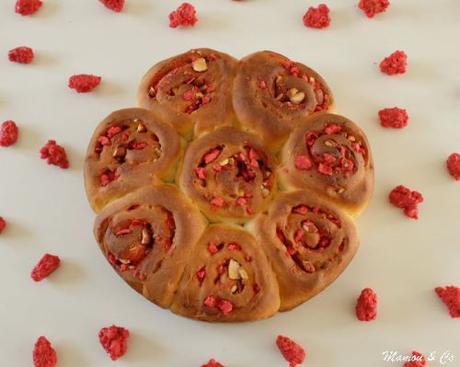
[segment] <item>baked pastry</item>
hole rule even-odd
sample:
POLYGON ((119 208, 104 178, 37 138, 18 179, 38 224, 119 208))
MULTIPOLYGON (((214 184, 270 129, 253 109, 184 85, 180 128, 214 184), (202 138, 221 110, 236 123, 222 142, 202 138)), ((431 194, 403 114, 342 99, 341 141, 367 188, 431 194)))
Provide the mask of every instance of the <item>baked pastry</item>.
POLYGON ((153 66, 144 76, 138 90, 138 105, 148 109, 153 109, 163 117, 167 118, 182 135, 190 136, 194 130, 195 135, 214 130, 217 127, 233 124, 235 119, 233 111, 230 91, 232 87, 237 65, 237 61, 229 55, 210 49, 203 48, 191 50, 183 54, 165 60, 153 66))
POLYGON ((187 148, 179 174, 178 182, 181 188, 211 221, 226 221, 243 223, 267 207, 276 189, 275 180, 275 164, 274 159, 257 137, 233 127, 224 127, 195 140, 187 148))
POLYGON ((138 188, 151 184, 155 177, 168 181, 173 179, 177 161, 180 155, 181 147, 179 136, 172 126, 158 118, 153 112, 138 108, 130 108, 116 111, 107 116, 95 129, 88 148, 84 167, 86 194, 93 209, 97 212, 110 202, 138 188))
POLYGON ((332 94, 323 79, 311 69, 274 52, 264 51, 247 56, 238 63, 231 56, 209 49, 196 49, 166 60, 154 66, 145 76, 139 89, 139 104, 148 109, 136 108, 117 111, 108 116, 96 129, 90 143, 85 163, 85 183, 88 200, 98 214, 94 227, 94 234, 101 250, 117 273, 132 287, 150 301, 179 315, 194 319, 213 322, 236 322, 262 319, 293 308, 314 296, 334 281, 349 264, 358 247, 358 238, 352 218, 361 212, 371 197, 374 183, 372 154, 365 135, 353 122, 341 116, 328 113, 334 106, 332 94))
POLYGON ((366 137, 362 130, 353 122, 342 116, 326 113, 312 115, 302 120, 292 132, 282 151, 282 164, 279 169, 279 175, 282 185, 287 189, 309 189, 346 209, 355 215, 362 211, 369 202, 374 186, 374 169, 371 151, 366 137))
POLYGON ((162 307, 169 307, 172 301, 183 272, 183 267, 188 263, 192 247, 201 235, 205 227, 205 223, 201 214, 175 186, 168 184, 158 184, 144 187, 110 204, 97 216, 94 227, 94 233, 101 250, 118 274, 136 290, 149 300, 162 307))
POLYGON ((281 55, 271 51, 260 51, 245 57, 240 62, 240 66, 234 83, 233 96, 234 109, 243 129, 247 129, 260 136, 272 148, 278 149, 291 130, 296 127, 299 120, 308 116, 315 112, 332 111, 334 104, 332 93, 325 81, 318 73, 303 64, 295 62, 281 55))
POLYGON ((280 291, 281 311, 289 310, 311 298, 333 282, 348 265, 358 248, 358 241, 355 227, 349 216, 337 207, 321 199, 314 193, 302 190, 279 194, 266 214, 262 214, 249 228, 255 235, 266 254, 277 276, 280 291))
POLYGON ((225 322, 236 321, 255 320, 268 317, 277 312, 280 305, 278 285, 274 274, 263 251, 253 236, 240 227, 223 224, 210 225, 196 245, 187 263, 186 268, 171 308, 175 313, 192 318, 209 321, 221 321, 225 322))

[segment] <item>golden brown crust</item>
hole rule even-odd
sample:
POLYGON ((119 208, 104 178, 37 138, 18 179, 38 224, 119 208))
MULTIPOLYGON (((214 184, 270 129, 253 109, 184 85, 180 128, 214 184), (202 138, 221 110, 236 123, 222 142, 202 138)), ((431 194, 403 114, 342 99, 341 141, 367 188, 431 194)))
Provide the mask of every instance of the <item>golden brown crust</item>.
POLYGON ((332 283, 348 265, 358 248, 358 241, 355 226, 349 217, 342 211, 336 207, 326 203, 314 194, 306 191, 297 191, 288 193, 280 193, 272 205, 268 213, 260 216, 251 227, 259 242, 263 247, 272 266, 277 276, 280 290, 281 304, 280 311, 286 311, 308 300, 332 283))
POLYGON ((152 184, 156 176, 167 181, 173 178, 177 160, 179 158, 181 149, 179 136, 169 124, 164 122, 150 111, 138 108, 129 108, 113 112, 102 121, 95 130, 89 144, 85 161, 85 186, 88 199, 93 209, 97 212, 110 202, 140 187, 152 184))
POLYGON ((163 117, 168 118, 180 133, 187 136, 194 130, 195 135, 199 135, 205 132, 211 131, 220 126, 233 125, 235 119, 231 99, 231 90, 238 62, 233 57, 215 50, 202 48, 191 50, 183 54, 165 60, 153 66, 144 76, 138 89, 138 104, 142 107, 155 110, 163 117))
POLYGON ((294 62, 279 54, 269 51, 260 51, 245 57, 240 62, 239 70, 235 79, 233 94, 233 101, 235 112, 243 128, 254 132, 259 136, 272 148, 277 149, 287 137, 289 133, 296 125, 299 118, 303 118, 315 112, 332 110, 334 103, 332 93, 323 78, 313 70, 302 64, 294 62))
POLYGON ((132 287, 154 303, 162 307, 169 307, 177 289, 184 267, 187 262, 194 245, 201 235, 205 227, 205 223, 201 214, 175 186, 167 184, 161 184, 142 188, 108 205, 98 216, 95 221, 94 232, 96 238, 102 251, 119 275, 129 283, 132 287))
POLYGON ((280 303, 278 287, 275 276, 269 265, 265 255, 252 235, 237 226, 220 224, 209 226, 199 241, 190 257, 171 308, 172 312, 191 318, 207 321, 229 322, 257 320, 271 316, 278 311, 280 303))
POLYGON ((374 171, 372 155, 368 141, 363 131, 353 122, 342 116, 326 113, 322 113, 303 119, 291 134, 282 151, 282 164, 279 168, 279 176, 282 184, 285 188, 302 189, 309 189, 356 215, 364 209, 371 197, 374 186, 374 171))
POLYGON ((182 167, 179 171, 179 184, 182 189, 211 221, 225 220, 240 223, 246 221, 267 207, 276 189, 274 169, 275 165, 274 159, 257 137, 233 127, 224 127, 201 137, 190 144, 185 154, 182 167))
POLYGON ((310 299, 332 283, 350 263, 359 245, 355 226, 348 214, 355 215, 364 209, 373 192, 374 176, 372 156, 366 136, 353 122, 341 116, 330 114, 334 107, 333 96, 325 81, 313 70, 272 51, 261 51, 245 57, 239 62, 229 55, 210 49, 196 49, 160 62, 151 68, 141 82, 138 93, 140 107, 116 111, 98 125, 89 146, 85 163, 85 187, 90 204, 96 212, 101 211, 95 220, 94 233, 100 248, 116 272, 133 288, 150 301, 179 315, 208 322, 233 322, 257 320, 269 317, 278 311, 286 311, 310 299), (283 160, 279 166, 275 155, 283 160), (184 156, 182 146, 188 144, 184 156))

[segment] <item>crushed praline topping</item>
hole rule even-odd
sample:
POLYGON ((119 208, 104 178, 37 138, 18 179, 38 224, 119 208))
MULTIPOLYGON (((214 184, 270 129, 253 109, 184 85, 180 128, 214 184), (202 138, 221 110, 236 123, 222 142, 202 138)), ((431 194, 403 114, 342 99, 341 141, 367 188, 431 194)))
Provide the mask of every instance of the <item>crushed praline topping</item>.
MULTIPOLYGON (((361 155, 365 161, 367 158, 367 151, 364 142, 359 139, 356 135, 343 126, 332 122, 324 125, 323 130, 307 131, 304 136, 304 141, 306 152, 301 152, 294 156, 294 166, 297 170, 304 171, 309 171, 314 169, 319 173, 326 176, 330 176, 341 175, 348 178, 357 172, 358 166, 357 155, 361 155)), ((345 191, 343 187, 338 186, 333 189, 340 194, 345 191)))
POLYGON ((153 162, 159 159, 162 153, 161 146, 159 139, 153 132, 149 132, 144 122, 137 118, 111 123, 109 127, 98 137, 95 148, 95 152, 101 161, 107 162, 107 166, 100 171, 99 182, 101 186, 105 187, 120 177, 120 165, 127 164, 133 165, 145 162, 153 162))
POLYGON ((238 151, 228 152, 226 145, 217 145, 204 153, 198 164, 193 170, 195 178, 194 181, 199 191, 203 192, 203 197, 209 202, 212 208, 217 209, 228 207, 240 208, 244 211, 246 215, 251 215, 255 212, 254 205, 255 196, 264 199, 270 195, 273 187, 273 180, 271 168, 267 165, 267 161, 264 154, 248 144, 238 151), (208 188, 215 188, 216 184, 222 186, 222 192, 214 190, 208 193, 208 188))
MULTIPOLYGON (((334 213, 318 207, 314 207, 303 204, 299 204, 291 209, 291 213, 287 219, 284 225, 278 225, 276 229, 276 236, 286 249, 286 256, 290 257, 299 269, 307 273, 313 273, 327 266, 330 260, 318 261, 310 261, 307 254, 314 252, 321 253, 333 243, 334 234, 329 227, 321 223, 325 220, 330 222, 333 228, 340 229, 342 226, 342 222, 334 213)), ((338 252, 343 252, 347 241, 344 239, 338 248, 338 252)))
POLYGON ((217 85, 207 74, 211 62, 217 60, 217 55, 213 53, 205 55, 200 52, 195 52, 191 54, 184 56, 183 59, 179 59, 172 62, 170 67, 160 70, 152 79, 146 92, 151 99, 158 99, 159 93, 163 93, 169 98, 180 98, 187 103, 181 112, 191 114, 212 101, 217 85))
POLYGON ((158 248, 166 252, 170 251, 175 232, 175 222, 172 213, 164 208, 158 208, 156 217, 160 219, 159 223, 153 223, 146 219, 130 219, 109 227, 106 237, 106 244, 108 251, 108 260, 115 268, 121 272, 130 271, 141 280, 144 280, 146 275, 140 269, 140 265, 154 248, 158 248))

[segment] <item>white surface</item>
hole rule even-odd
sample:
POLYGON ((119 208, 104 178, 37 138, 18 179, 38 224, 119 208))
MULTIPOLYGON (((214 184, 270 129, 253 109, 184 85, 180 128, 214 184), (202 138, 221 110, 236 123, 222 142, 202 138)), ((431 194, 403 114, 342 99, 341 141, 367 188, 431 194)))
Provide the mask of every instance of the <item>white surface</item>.
POLYGON ((213 356, 229 367, 286 366, 273 344, 278 333, 289 335, 308 349, 307 366, 323 367, 386 366, 381 354, 384 350, 395 350, 405 354, 414 349, 424 352, 450 350, 458 359, 447 366, 460 366, 460 321, 452 319, 433 293, 435 285, 460 284, 460 249, 459 230, 460 184, 448 177, 444 164, 449 153, 460 150, 460 52, 458 47, 460 2, 456 0, 395 0, 387 13, 369 20, 356 7, 357 0, 327 0, 332 10, 332 26, 323 32, 304 28, 300 19, 310 1, 250 0, 238 3, 228 0, 194 0, 201 20, 194 29, 168 29, 167 15, 180 1, 128 0, 125 13, 111 13, 94 0, 46 0, 43 9, 33 17, 21 17, 12 11, 14 0, 0 0, 0 121, 13 118, 21 127, 20 143, 11 149, 0 149, 0 213, 9 221, 9 229, 0 236, 0 367, 31 367, 31 348, 38 335, 46 335, 56 346, 60 367, 148 366, 197 367, 213 356), (335 94, 339 112, 357 121, 369 136, 375 158, 377 188, 371 206, 358 221, 362 245, 354 261, 340 279, 318 297, 291 312, 261 322, 230 325, 214 325, 190 321, 157 308, 139 296, 115 275, 98 251, 91 232, 94 217, 85 199, 82 181, 82 159, 94 127, 111 110, 134 105, 137 82, 150 65, 166 57, 200 46, 217 48, 239 57, 259 49, 272 49, 314 67, 325 77, 335 94), (116 362, 110 362, 97 341, 98 328, 114 323, 128 327, 132 332, 127 356, 116 362), (421 191, 425 197, 420 220, 412 221, 387 203, 387 192, 400 183, 421 191), (375 288, 380 298, 378 321, 367 323, 356 322, 353 311, 355 298, 366 285, 375 288), (72 168, 66 172, 41 162, 37 151, 48 138, 55 138, 68 149, 72 168), (408 108, 411 118, 409 127, 401 131, 382 129, 375 116, 380 108, 396 106, 408 108), (61 255, 63 263, 58 272, 42 283, 34 284, 28 274, 40 256, 46 251, 61 255), (378 72, 377 62, 398 48, 409 54, 409 71, 405 76, 389 77, 378 72), (67 77, 75 73, 101 74, 104 80, 97 92, 81 96, 66 88, 67 77), (8 49, 25 44, 37 50, 36 63, 26 66, 9 63, 6 56, 8 49))

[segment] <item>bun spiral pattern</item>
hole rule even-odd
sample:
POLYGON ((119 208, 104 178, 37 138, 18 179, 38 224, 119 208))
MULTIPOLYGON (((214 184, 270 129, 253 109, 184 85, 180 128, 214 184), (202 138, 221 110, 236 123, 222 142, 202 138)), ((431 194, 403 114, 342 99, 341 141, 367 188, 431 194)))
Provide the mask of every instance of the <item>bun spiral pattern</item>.
POLYGON ((196 135, 213 130, 217 127, 234 124, 234 116, 230 90, 231 90, 237 66, 237 60, 226 54, 210 49, 196 49, 165 60, 155 65, 147 72, 143 78, 138 91, 138 102, 141 107, 153 110, 171 121, 175 128, 183 135, 189 136, 193 131, 196 135))
POLYGON ((303 121, 292 131, 282 151, 282 163, 280 170, 281 183, 286 187, 293 189, 309 189, 347 209, 353 213, 359 213, 367 204, 372 193, 374 182, 373 163, 368 141, 365 135, 359 127, 347 118, 337 115, 327 113, 310 116, 303 121))
POLYGON ((231 127, 224 127, 195 140, 189 146, 185 154, 178 182, 183 191, 192 199, 211 221, 227 220, 238 222, 244 222, 263 210, 267 207, 276 189, 275 174, 275 163, 271 154, 256 136, 231 127))
POLYGON ((278 148, 283 142, 291 130, 297 126, 298 120, 317 112, 332 111, 334 104, 332 93, 323 78, 316 72, 310 68, 271 51, 260 51, 241 59, 239 71, 235 80, 233 98, 235 110, 242 127, 256 133, 271 147, 278 148))
POLYGON ((167 184, 158 184, 142 188, 107 206, 97 217, 94 228, 94 233, 102 251, 115 270, 135 289, 149 299, 162 307, 168 307, 171 303, 181 276, 183 266, 187 263, 193 245, 199 238, 205 227, 205 223, 200 213, 175 186, 167 184))
POLYGON ((280 310, 288 310, 309 299, 326 287, 342 272, 351 260, 357 249, 358 245, 357 235, 354 224, 346 214, 333 205, 323 200, 318 199, 316 195, 306 191, 294 191, 279 194, 268 213, 260 216, 252 229, 260 243, 264 248, 277 275, 280 289, 281 303, 280 310))
POLYGON ((116 111, 107 116, 96 128, 89 145, 85 162, 85 184, 87 196, 93 209, 98 212, 109 202, 138 188, 151 184, 155 177, 168 181, 173 178, 175 168, 181 149, 179 136, 172 126, 162 121, 152 112, 138 108, 130 108, 116 111))
POLYGON ((141 107, 116 111, 103 120, 96 129, 90 142, 85 162, 85 184, 88 201, 97 215, 94 226, 95 237, 104 255, 117 273, 132 287, 150 301, 179 315, 209 322, 236 322, 262 319, 292 308, 308 300, 333 282, 347 267, 358 248, 358 238, 352 217, 360 213, 370 199, 373 189, 373 164, 371 151, 365 135, 357 125, 344 117, 328 113, 334 106, 332 94, 321 76, 306 66, 269 51, 258 52, 242 59, 239 63, 229 55, 210 49, 199 49, 190 51, 157 64, 146 74, 139 87, 138 102, 141 107))
POLYGON ((174 313, 198 319, 212 321, 243 321, 249 319, 258 319, 268 317, 278 311, 280 304, 278 286, 275 276, 262 250, 253 236, 237 226, 218 224, 209 226, 204 234, 195 246, 195 250, 189 259, 177 295, 171 308, 174 313))

